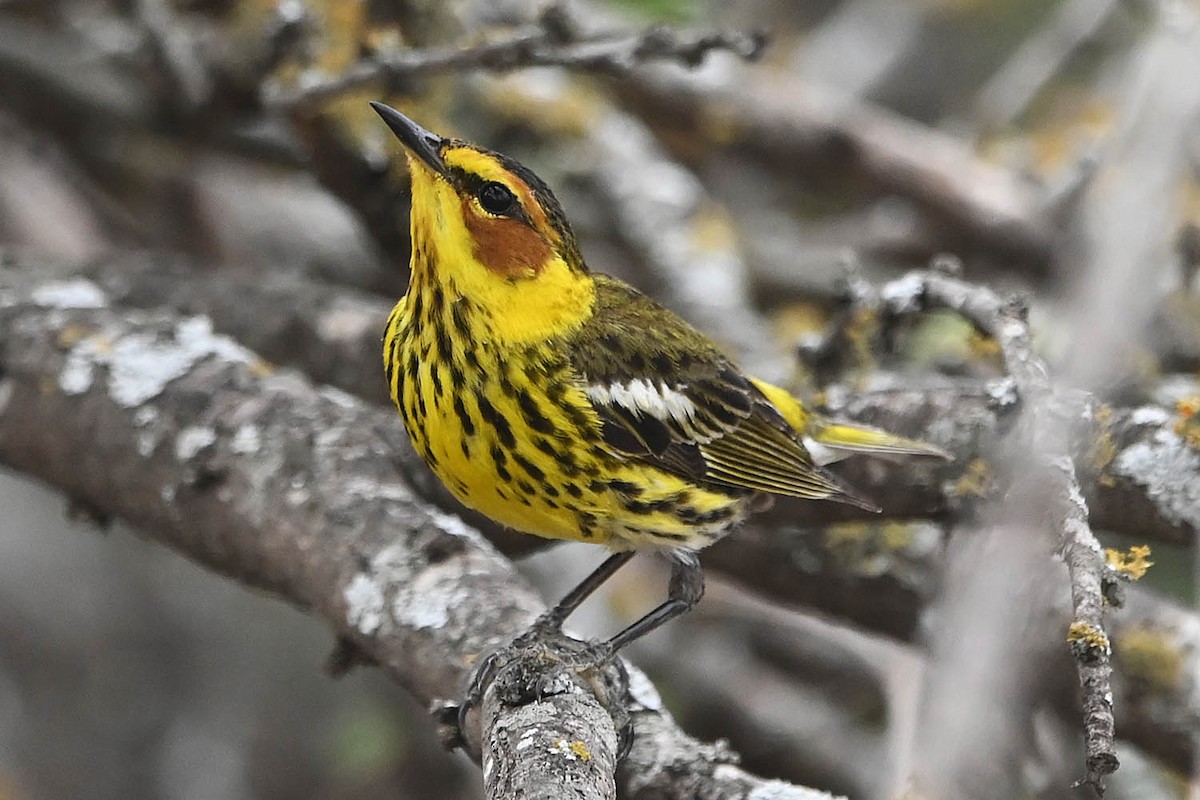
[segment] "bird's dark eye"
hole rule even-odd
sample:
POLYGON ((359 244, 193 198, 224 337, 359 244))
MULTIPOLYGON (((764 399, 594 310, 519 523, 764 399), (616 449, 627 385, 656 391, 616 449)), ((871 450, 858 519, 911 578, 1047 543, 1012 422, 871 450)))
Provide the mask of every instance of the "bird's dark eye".
POLYGON ((512 211, 516 203, 516 197, 507 187, 500 183, 492 181, 486 183, 480 188, 477 196, 482 207, 491 214, 503 215, 512 211))

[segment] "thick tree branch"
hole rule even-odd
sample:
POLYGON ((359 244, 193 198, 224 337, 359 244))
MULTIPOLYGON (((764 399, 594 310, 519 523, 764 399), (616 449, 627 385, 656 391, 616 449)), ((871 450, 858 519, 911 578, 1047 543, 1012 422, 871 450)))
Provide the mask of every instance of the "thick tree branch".
MULTIPOLYGON (((542 604, 502 557, 460 519, 428 507, 403 482, 395 460, 410 457, 402 429, 392 415, 270 367, 233 341, 212 333, 207 318, 108 309, 106 296, 91 282, 47 280, 27 270, 0 268, 0 463, 42 479, 106 516, 121 516, 151 537, 244 584, 264 588, 329 620, 335 631, 424 702, 458 696, 472 659, 506 641, 530 622, 542 604)), ((697 756, 710 751, 678 730, 660 706, 643 700, 635 716, 637 773, 625 779, 632 797, 691 797, 700 786, 711 796, 737 798, 772 785, 722 762, 697 756)), ((820 794, 789 786, 780 796, 812 799, 820 794)))
POLYGON ((657 128, 694 137, 698 131, 713 147, 760 153, 768 163, 780 169, 835 170, 843 181, 849 172, 885 190, 911 199, 944 225, 942 247, 973 240, 1017 260, 1022 266, 1043 271, 1051 260, 1052 234, 1042 213, 1035 189, 1014 175, 976 160, 959 141, 865 103, 840 97, 787 76, 745 76, 715 84, 673 69, 641 70, 619 87, 635 110, 657 128))

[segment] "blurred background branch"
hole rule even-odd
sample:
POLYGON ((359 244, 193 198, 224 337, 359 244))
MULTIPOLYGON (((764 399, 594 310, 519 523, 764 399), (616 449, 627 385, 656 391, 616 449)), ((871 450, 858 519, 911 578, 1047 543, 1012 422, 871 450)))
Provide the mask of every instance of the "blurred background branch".
MULTIPOLYGON (((719 583, 699 610, 633 651, 689 733, 732 742, 747 771, 720 745, 697 749, 668 716, 648 710, 619 783, 635 796, 692 796, 701 784, 729 796, 784 788, 750 777, 752 772, 853 797, 1068 797, 1085 761, 1083 711, 1067 641, 1071 620, 1099 623, 1110 645, 1115 749, 1123 766, 1108 782, 1113 797, 1182 798, 1196 794, 1197 658, 1194 555, 1200 518, 1200 304, 1194 283, 1200 213, 1196 10, 1193 4, 1007 0, 988 4, 829 0, 382 3, 360 0, 9 0, 0 3, 0 438, 0 608, 0 797, 475 797, 484 785, 475 766, 441 752, 424 704, 457 693, 464 656, 508 635, 538 606, 533 592, 462 521, 512 557, 538 550, 518 566, 547 597, 587 571, 600 554, 513 535, 460 508, 412 455, 387 404, 377 359, 381 322, 408 280, 407 175, 365 100, 387 100, 429 126, 518 156, 556 187, 593 267, 632 281, 691 319, 746 364, 827 411, 930 440, 956 454, 952 464, 846 461, 840 472, 886 508, 879 520, 783 501, 704 555, 719 583), (489 582, 472 631, 414 628, 420 647, 375 648, 347 618, 343 588, 397 542, 484 570, 462 584, 489 582), (171 342, 196 314, 255 354, 233 372, 203 368, 172 380, 176 420, 96 405, 68 392, 71 364, 117 329, 171 342), (1026 350, 1072 415, 1048 415, 1005 360, 993 326, 924 304, 903 310, 905 273, 948 251, 959 256, 963 284, 1024 298, 1031 337, 1026 350), (128 524, 252 585, 272 588, 329 622, 318 626, 127 537, 71 536, 67 527, 128 524), (317 669, 331 622, 412 692, 415 704, 370 669, 331 683, 317 669), (1047 535, 1065 519, 1090 529, 1109 552, 1067 547, 1075 572, 1099 578, 1082 617, 1047 535), (1053 447, 1057 473, 1030 487, 1034 461, 1020 443, 1040 415, 1036 444, 1053 447), (1135 587, 1104 578, 1154 563, 1135 587), (235 501, 263 505, 234 525, 235 501)), ((584 632, 606 634, 657 602, 655 564, 640 562, 578 620, 584 632)))

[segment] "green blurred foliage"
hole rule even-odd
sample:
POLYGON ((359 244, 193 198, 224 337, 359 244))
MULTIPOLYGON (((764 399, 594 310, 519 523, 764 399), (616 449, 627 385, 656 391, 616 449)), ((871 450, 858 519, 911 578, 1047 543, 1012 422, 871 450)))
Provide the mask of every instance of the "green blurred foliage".
POLYGON ((694 0, 607 0, 610 4, 635 13, 645 18, 667 22, 679 23, 694 20, 702 9, 702 4, 694 0))

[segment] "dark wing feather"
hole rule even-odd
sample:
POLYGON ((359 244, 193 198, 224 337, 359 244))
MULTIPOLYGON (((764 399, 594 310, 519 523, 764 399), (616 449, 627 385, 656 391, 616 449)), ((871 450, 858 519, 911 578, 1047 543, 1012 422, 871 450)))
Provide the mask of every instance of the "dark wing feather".
POLYGON ((703 484, 809 498, 832 498, 869 508, 874 506, 856 497, 833 476, 816 465, 796 433, 757 388, 701 333, 633 288, 607 276, 597 275, 597 302, 595 314, 584 328, 562 343, 577 376, 602 420, 601 437, 610 449, 703 484))

